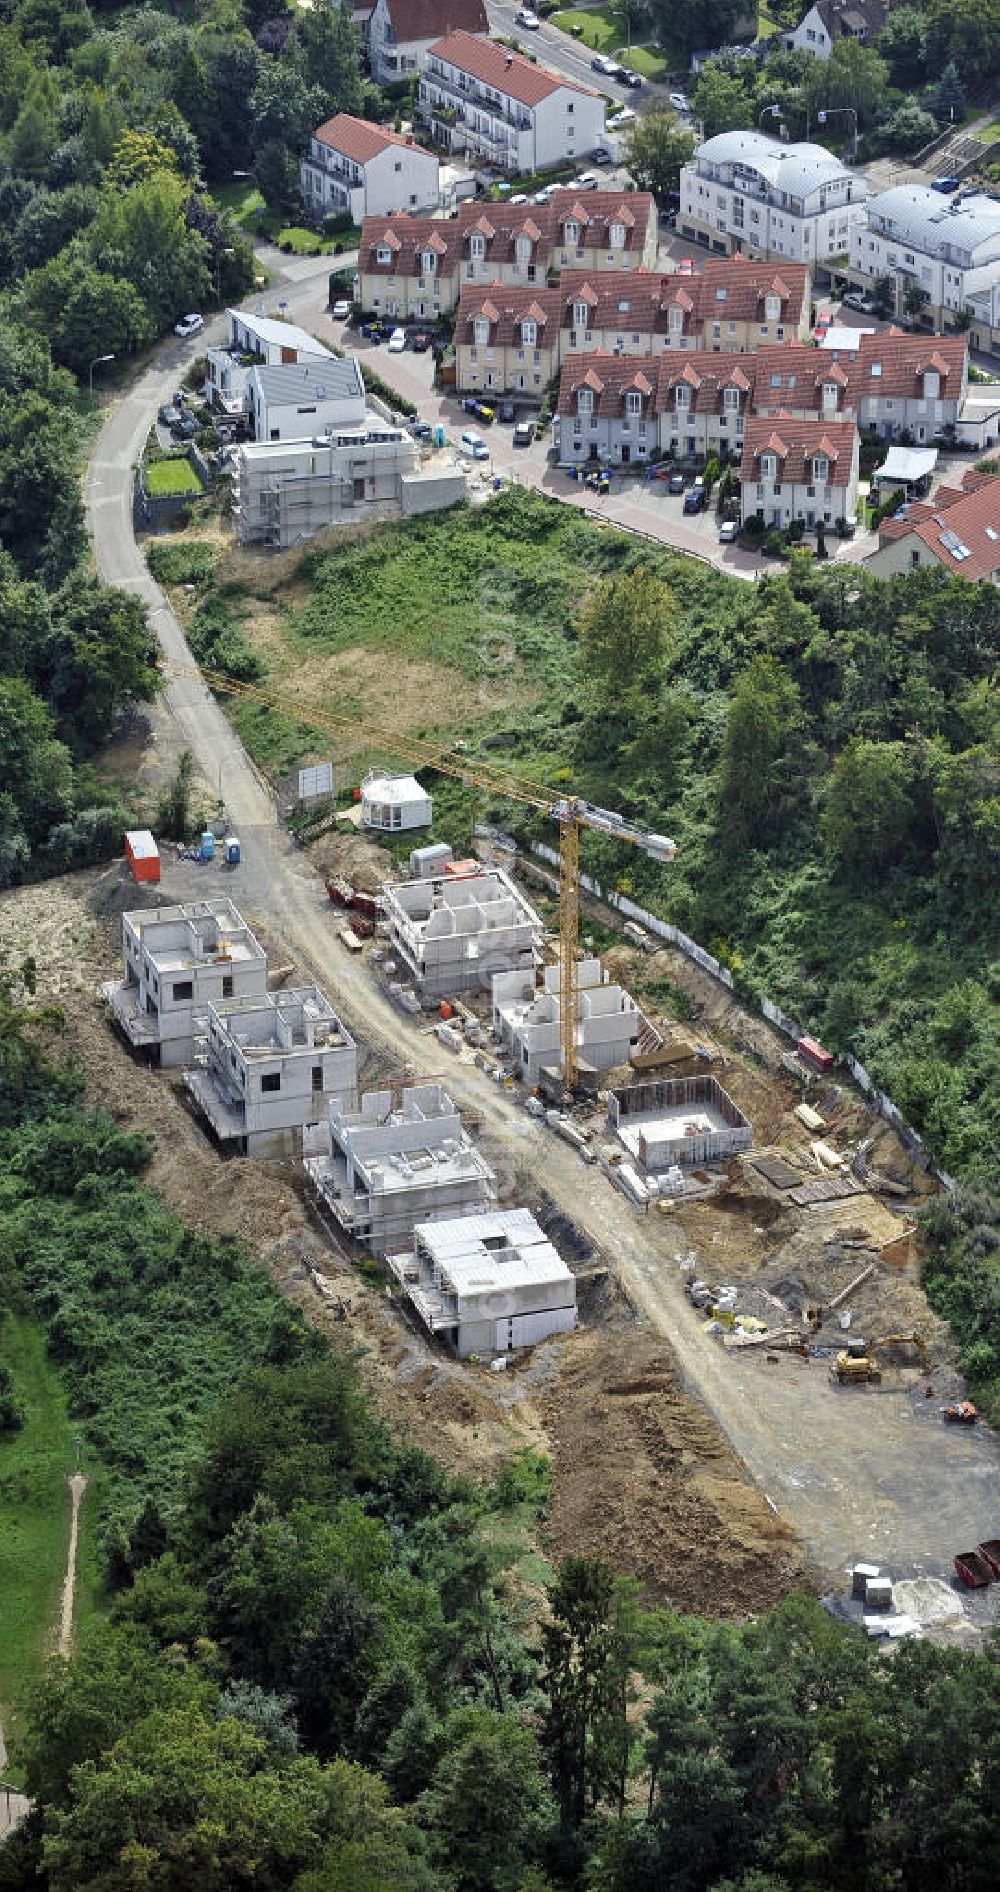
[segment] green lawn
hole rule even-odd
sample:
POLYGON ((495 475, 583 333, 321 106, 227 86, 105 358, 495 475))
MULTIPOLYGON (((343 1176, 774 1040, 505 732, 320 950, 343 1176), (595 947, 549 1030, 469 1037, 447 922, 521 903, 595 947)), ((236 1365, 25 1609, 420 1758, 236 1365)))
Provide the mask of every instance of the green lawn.
POLYGON ((993 120, 973 133, 976 139, 985 143, 991 143, 1000 138, 1000 117, 993 120))
POLYGON ((259 222, 258 213, 265 208, 263 197, 252 178, 247 178, 213 186, 211 195, 220 208, 226 211, 235 223, 245 226, 249 224, 255 232, 259 222))
POLYGON ((665 58, 661 49, 653 43, 633 43, 630 47, 626 45, 622 19, 612 6, 596 8, 572 8, 559 11, 552 16, 552 23, 570 34, 576 26, 583 30, 573 35, 590 49, 614 56, 647 78, 662 78, 666 71, 665 58))
POLYGON ((200 496, 203 490, 201 482, 189 460, 185 455, 148 462, 146 469, 146 485, 151 496, 160 497, 180 495, 200 496))
MULTIPOLYGON (((53 1646, 68 1546, 70 1503, 67 1476, 75 1469, 77 1425, 70 1419, 61 1378, 47 1355, 42 1328, 28 1316, 7 1313, 0 1335, 0 1357, 11 1370, 27 1419, 22 1431, 0 1438, 0 1703, 10 1755, 7 1771, 16 1778, 17 1708, 53 1646)), ((97 1510, 95 1485, 91 1482, 83 1502, 78 1559, 78 1585, 74 1619, 76 1626, 93 1613, 99 1582, 93 1546, 93 1522, 97 1510)), ((93 1468, 84 1454, 81 1467, 91 1476, 93 1468)))

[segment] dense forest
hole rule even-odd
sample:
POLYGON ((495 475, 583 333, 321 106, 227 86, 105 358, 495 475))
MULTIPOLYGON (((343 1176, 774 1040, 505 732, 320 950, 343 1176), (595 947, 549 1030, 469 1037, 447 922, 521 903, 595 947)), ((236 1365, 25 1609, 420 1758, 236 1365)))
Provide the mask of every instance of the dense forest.
POLYGON ((48 1062, 58 1020, 35 1009, 9 973, 0 989, 0 1294, 9 1319, 26 1310, 44 1326, 105 1497, 100 1530, 110 1611, 91 1623, 72 1662, 54 1662, 32 1696, 22 1746, 35 1811, 0 1852, 4 1892, 192 1892, 584 1892, 941 1892, 992 1892, 998 1868, 994 1816, 1000 1776, 995 1720, 1000 1648, 975 1657, 921 1643, 885 1662, 808 1598, 794 1597, 758 1623, 725 1626, 644 1607, 633 1586, 580 1558, 553 1574, 544 1609, 512 1572, 511 1531, 544 1532, 546 1462, 522 1455, 485 1489, 472 1489, 388 1434, 362 1397, 354 1361, 309 1330, 230 1243, 190 1235, 141 1182, 149 1145, 82 1107, 77 1079, 48 1062))

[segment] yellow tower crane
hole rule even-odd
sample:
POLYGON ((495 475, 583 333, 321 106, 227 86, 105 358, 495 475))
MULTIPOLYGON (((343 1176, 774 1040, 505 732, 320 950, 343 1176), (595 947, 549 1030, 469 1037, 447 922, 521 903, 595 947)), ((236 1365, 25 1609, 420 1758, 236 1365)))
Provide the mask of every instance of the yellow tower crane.
POLYGON ((578 1080, 580 833, 585 827, 637 846, 655 860, 668 863, 676 857, 676 845, 670 838, 646 830, 615 813, 496 765, 472 760, 461 751, 440 746, 419 737, 376 726, 359 717, 307 708, 291 696, 237 680, 215 670, 170 664, 168 675, 198 677, 216 693, 235 695, 268 708, 278 708, 299 722, 336 736, 362 733, 372 746, 421 767, 431 768, 458 780, 465 786, 482 788, 542 812, 558 823, 560 842, 559 905, 559 989, 561 1062, 564 1089, 574 1093, 578 1080))

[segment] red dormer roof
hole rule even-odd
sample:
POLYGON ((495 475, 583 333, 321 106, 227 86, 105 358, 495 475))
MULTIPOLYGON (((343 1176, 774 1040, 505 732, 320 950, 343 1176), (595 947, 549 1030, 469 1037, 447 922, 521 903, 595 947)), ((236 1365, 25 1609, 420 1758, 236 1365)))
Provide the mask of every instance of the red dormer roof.
POLYGON ((530 108, 561 89, 596 97, 591 89, 553 72, 490 40, 477 38, 465 31, 455 31, 434 42, 430 48, 430 54, 451 65, 500 93, 530 108))

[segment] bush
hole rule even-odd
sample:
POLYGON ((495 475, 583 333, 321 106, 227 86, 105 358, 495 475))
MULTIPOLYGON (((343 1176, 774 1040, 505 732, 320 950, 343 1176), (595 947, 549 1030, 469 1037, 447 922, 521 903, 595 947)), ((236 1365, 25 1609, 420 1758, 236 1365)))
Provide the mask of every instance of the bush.
POLYGON ((50 830, 43 849, 38 852, 37 860, 47 874, 60 874, 112 859, 121 851, 123 833, 129 825, 130 817, 126 810, 119 806, 83 808, 70 820, 56 825, 50 830))
POLYGON ((0 1364, 0 1433, 12 1433, 22 1430, 25 1418, 24 1408, 17 1396, 12 1374, 5 1365, 0 1364))
POLYGON ((216 561, 216 549, 211 543, 203 541, 189 541, 181 543, 157 542, 150 544, 147 553, 147 563, 152 574, 161 584, 193 584, 203 588, 211 581, 216 561))
POLYGON ((198 663, 222 672, 240 682, 258 682, 265 674, 265 666, 252 650, 223 600, 216 596, 204 601, 195 614, 188 629, 188 641, 198 663))

